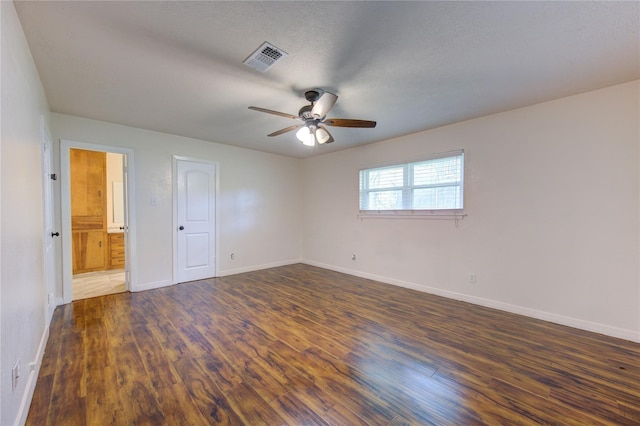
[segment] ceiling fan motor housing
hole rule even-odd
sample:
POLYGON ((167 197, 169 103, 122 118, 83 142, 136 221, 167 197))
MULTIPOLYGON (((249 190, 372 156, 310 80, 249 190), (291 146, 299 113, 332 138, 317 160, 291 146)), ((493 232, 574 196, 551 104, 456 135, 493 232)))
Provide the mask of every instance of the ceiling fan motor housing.
POLYGON ((316 90, 310 90, 305 92, 305 97, 307 100, 308 101, 312 103, 316 102, 319 98, 320 96, 320 92, 316 90))
POLYGON ((306 105, 301 108, 300 109, 298 113, 299 117, 306 121, 307 120, 313 118, 312 115, 311 110, 312 112, 313 105, 306 105))

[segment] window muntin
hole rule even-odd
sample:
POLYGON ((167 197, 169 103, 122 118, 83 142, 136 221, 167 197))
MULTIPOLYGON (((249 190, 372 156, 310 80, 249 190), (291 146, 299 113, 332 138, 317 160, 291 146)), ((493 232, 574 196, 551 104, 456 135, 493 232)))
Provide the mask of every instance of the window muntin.
POLYGON ((463 206, 463 186, 464 164, 463 151, 451 152, 421 161, 360 170, 360 211, 368 213, 375 212, 406 211, 415 212, 453 210, 461 210, 463 206))

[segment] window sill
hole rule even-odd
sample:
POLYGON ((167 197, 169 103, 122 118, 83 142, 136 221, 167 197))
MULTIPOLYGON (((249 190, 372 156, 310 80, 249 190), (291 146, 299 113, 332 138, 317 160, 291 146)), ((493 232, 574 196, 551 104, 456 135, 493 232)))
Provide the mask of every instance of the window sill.
POLYGON ((461 210, 382 210, 378 211, 360 211, 357 217, 361 219, 385 219, 389 218, 408 219, 420 219, 443 220, 455 220, 456 222, 463 219, 468 215, 461 210))

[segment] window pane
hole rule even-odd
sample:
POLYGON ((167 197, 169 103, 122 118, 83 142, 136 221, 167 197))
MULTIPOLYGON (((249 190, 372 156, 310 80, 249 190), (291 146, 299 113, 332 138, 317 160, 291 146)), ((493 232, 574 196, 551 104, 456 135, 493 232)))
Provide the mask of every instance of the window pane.
POLYGON ((436 188, 428 188, 426 189, 417 189, 413 191, 413 209, 436 209, 436 188))
POLYGON ((414 173, 413 180, 413 185, 430 185, 434 184, 459 182, 461 174, 461 161, 460 157, 451 157, 447 158, 437 159, 414 164, 413 169, 414 173))
POLYGON ((387 168, 368 170, 368 189, 378 189, 387 188, 402 187, 404 183, 403 171, 404 167, 391 167, 387 168))
POLYGON ((395 190, 393 191, 377 191, 368 193, 368 202, 365 210, 393 210, 402 209, 402 190, 395 190))
POLYGON ((459 210, 463 208, 463 192, 464 154, 462 150, 435 156, 428 160, 360 170, 360 210, 372 212, 390 210, 405 210, 417 213, 422 210, 426 214, 433 214, 428 210, 459 210))
POLYGON ((460 197, 460 186, 450 186, 448 187, 426 188, 421 188, 413 190, 413 209, 423 209, 427 210, 434 209, 452 209, 461 208, 459 203, 460 197))

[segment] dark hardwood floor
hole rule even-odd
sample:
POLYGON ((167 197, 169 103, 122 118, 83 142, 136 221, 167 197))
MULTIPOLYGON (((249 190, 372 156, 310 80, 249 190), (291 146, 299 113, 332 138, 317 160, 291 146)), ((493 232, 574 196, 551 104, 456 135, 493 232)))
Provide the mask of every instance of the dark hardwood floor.
POLYGON ((139 293, 110 295, 76 302, 57 308, 27 423, 31 425, 204 425, 208 424, 259 425, 396 425, 551 424, 574 425, 608 424, 623 425, 640 424, 640 344, 625 341, 375 282, 300 264, 191 283, 139 293))

